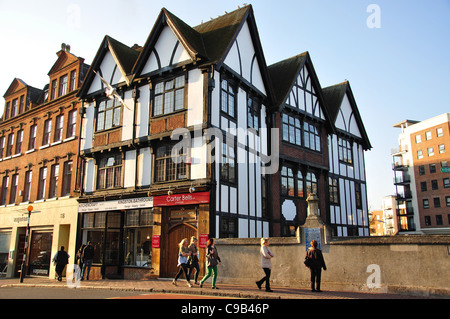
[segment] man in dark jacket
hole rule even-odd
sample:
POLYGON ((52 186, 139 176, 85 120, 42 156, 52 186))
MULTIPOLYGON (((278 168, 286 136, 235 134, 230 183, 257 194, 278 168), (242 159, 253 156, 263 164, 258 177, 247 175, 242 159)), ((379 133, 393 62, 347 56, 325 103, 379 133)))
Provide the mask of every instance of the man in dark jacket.
POLYGON ((311 290, 314 291, 321 292, 320 288, 321 276, 321 271, 322 267, 326 272, 326 267, 324 259, 321 250, 317 248, 317 243, 316 239, 311 241, 311 246, 308 250, 305 259, 310 259, 310 264, 309 266, 311 274, 311 290), (314 286, 316 282, 316 287, 314 286))
POLYGON ((89 240, 86 246, 83 251, 82 256, 83 267, 82 271, 81 280, 84 280, 84 276, 87 268, 86 280, 89 280, 89 275, 93 260, 94 256, 94 247, 93 247, 91 242, 89 240))
POLYGON ((55 268, 55 270, 58 276, 58 281, 62 281, 62 274, 65 267, 68 263, 69 256, 68 253, 64 250, 64 246, 61 246, 60 251, 57 252, 54 257, 53 260, 56 265, 55 268))

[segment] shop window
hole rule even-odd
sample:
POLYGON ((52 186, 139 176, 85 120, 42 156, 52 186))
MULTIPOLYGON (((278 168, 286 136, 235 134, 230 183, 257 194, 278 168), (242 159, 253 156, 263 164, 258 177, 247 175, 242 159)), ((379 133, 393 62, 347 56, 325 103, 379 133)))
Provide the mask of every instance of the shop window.
POLYGON ((29 267, 28 272, 30 275, 43 276, 47 276, 49 275, 51 259, 52 239, 52 233, 42 232, 33 232, 31 238, 30 244, 29 259, 29 267))
POLYGON ((94 248, 94 254, 93 263, 102 263, 103 254, 103 245, 105 236, 105 232, 106 212, 99 212, 95 213, 87 213, 83 214, 82 242, 85 244, 90 240, 94 248))
POLYGON ((131 210, 126 212, 124 230, 124 260, 126 266, 151 267, 152 248, 151 244, 153 232, 153 218, 152 209, 142 209, 140 210, 131 210))
POLYGON ((3 275, 3 271, 6 270, 6 266, 8 265, 9 254, 11 238, 11 232, 0 232, 0 271, 3 275))

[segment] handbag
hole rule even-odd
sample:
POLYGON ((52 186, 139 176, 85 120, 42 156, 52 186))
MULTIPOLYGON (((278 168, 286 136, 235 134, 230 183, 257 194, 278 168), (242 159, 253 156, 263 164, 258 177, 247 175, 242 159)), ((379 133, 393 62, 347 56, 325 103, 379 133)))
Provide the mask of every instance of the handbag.
POLYGON ((312 259, 310 257, 306 256, 304 262, 305 266, 309 268, 311 267, 312 263, 312 259))
POLYGON ((207 257, 206 266, 209 267, 213 267, 218 265, 218 261, 215 257, 211 256, 209 256, 207 257))
POLYGON ((214 250, 208 248, 208 253, 206 257, 207 257, 206 262, 206 266, 209 267, 213 267, 218 265, 218 260, 215 256, 214 254, 214 250))

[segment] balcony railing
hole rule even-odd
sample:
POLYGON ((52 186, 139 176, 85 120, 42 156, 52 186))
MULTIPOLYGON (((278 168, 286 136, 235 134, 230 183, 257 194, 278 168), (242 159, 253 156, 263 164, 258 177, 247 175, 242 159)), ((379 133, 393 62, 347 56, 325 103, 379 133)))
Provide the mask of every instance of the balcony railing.
POLYGON ((396 148, 392 148, 391 151, 391 155, 401 154, 404 153, 408 152, 408 150, 409 150, 407 145, 401 145, 396 148))

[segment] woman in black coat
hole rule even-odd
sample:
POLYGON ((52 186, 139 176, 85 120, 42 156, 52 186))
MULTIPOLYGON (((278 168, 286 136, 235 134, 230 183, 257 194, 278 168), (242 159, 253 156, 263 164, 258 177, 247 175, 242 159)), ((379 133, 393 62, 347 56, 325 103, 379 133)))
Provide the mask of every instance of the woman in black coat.
POLYGON ((321 250, 317 248, 317 243, 316 239, 311 241, 311 246, 308 250, 306 254, 305 261, 305 265, 310 269, 311 275, 311 290, 314 291, 321 292, 320 288, 321 276, 321 271, 322 267, 326 272, 326 267, 324 259, 321 250), (306 260, 309 260, 308 266, 307 264, 306 260), (315 285, 316 282, 316 287, 315 285))

